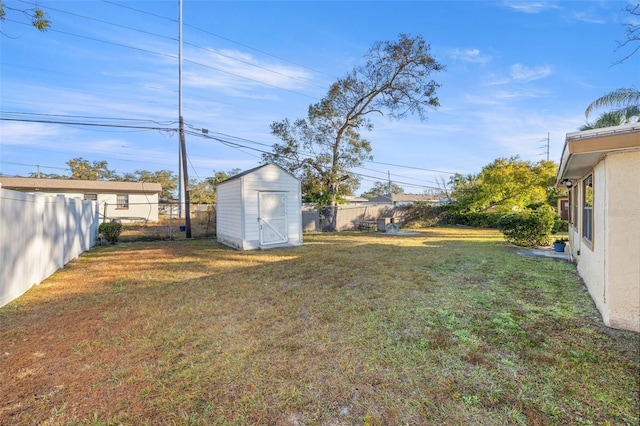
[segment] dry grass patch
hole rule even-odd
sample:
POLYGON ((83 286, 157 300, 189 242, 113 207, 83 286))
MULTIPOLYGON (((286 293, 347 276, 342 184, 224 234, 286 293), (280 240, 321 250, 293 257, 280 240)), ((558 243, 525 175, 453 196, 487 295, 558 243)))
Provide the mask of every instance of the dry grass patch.
POLYGON ((605 328, 571 263, 517 256, 497 232, 465 229, 429 229, 408 237, 360 233, 307 235, 301 248, 250 252, 236 252, 209 240, 125 244, 94 249, 0 311, 0 393, 6 396, 0 408, 0 424, 380 424, 638 424, 639 335, 605 328))

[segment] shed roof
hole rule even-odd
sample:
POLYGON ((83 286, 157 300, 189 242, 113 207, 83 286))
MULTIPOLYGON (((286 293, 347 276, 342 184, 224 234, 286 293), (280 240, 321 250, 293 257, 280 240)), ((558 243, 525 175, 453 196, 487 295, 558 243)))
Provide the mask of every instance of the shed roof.
POLYGON ((640 123, 631 123, 625 125, 567 133, 560 164, 556 179, 556 186, 560 185, 563 181, 579 179, 595 166, 604 156, 610 153, 627 151, 640 149, 640 123))
POLYGON ((218 185, 231 181, 235 180, 252 173, 262 168, 269 166, 274 166, 278 168, 295 179, 299 181, 299 179, 294 175, 280 166, 276 164, 272 163, 267 163, 269 164, 264 164, 248 170, 242 172, 228 178, 218 183, 218 185))
POLYGON ((21 191, 66 192, 89 192, 112 193, 162 193, 162 187, 160 183, 131 182, 113 181, 96 181, 86 180, 64 179, 25 178, 15 177, 4 177, 0 176, 0 183, 4 189, 9 189, 21 191))

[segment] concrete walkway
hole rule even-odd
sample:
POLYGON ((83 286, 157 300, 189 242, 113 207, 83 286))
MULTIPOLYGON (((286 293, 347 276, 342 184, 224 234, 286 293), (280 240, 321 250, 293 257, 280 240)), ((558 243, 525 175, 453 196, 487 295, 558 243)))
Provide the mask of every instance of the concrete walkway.
POLYGON ((570 254, 567 252, 555 252, 553 248, 537 248, 533 249, 523 249, 518 251, 518 254, 525 256, 542 257, 558 259, 570 261, 570 254))

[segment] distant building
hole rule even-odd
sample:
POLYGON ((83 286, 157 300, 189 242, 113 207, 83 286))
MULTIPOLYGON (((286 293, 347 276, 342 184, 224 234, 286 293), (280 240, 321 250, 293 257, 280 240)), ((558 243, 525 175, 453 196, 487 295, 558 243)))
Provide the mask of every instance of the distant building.
POLYGON ((160 183, 129 182, 113 181, 99 181, 64 179, 20 178, 0 176, 0 183, 3 188, 28 193, 43 193, 53 195, 62 195, 69 198, 79 198, 87 200, 97 200, 101 222, 117 219, 123 222, 142 221, 158 221, 158 208, 159 194, 163 191, 160 183))
POLYGON ((408 205, 413 204, 416 202, 424 202, 436 205, 437 201, 434 197, 428 195, 420 194, 386 194, 384 195, 377 196, 368 200, 368 202, 375 203, 389 203, 395 206, 408 205))

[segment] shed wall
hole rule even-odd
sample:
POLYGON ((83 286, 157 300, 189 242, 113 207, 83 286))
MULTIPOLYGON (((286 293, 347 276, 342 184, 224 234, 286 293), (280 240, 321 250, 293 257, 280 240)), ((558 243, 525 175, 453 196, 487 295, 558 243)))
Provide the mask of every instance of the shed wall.
POLYGON ((272 165, 268 165, 242 177, 243 185, 245 231, 245 249, 251 249, 260 247, 259 196, 259 192, 278 192, 286 194, 287 233, 290 244, 301 244, 302 240, 301 207, 301 193, 299 181, 278 167, 272 165))
POLYGON ((217 186, 216 227, 217 241, 235 248, 243 249, 243 239, 244 230, 242 213, 243 205, 241 185, 240 179, 228 181, 217 186))

